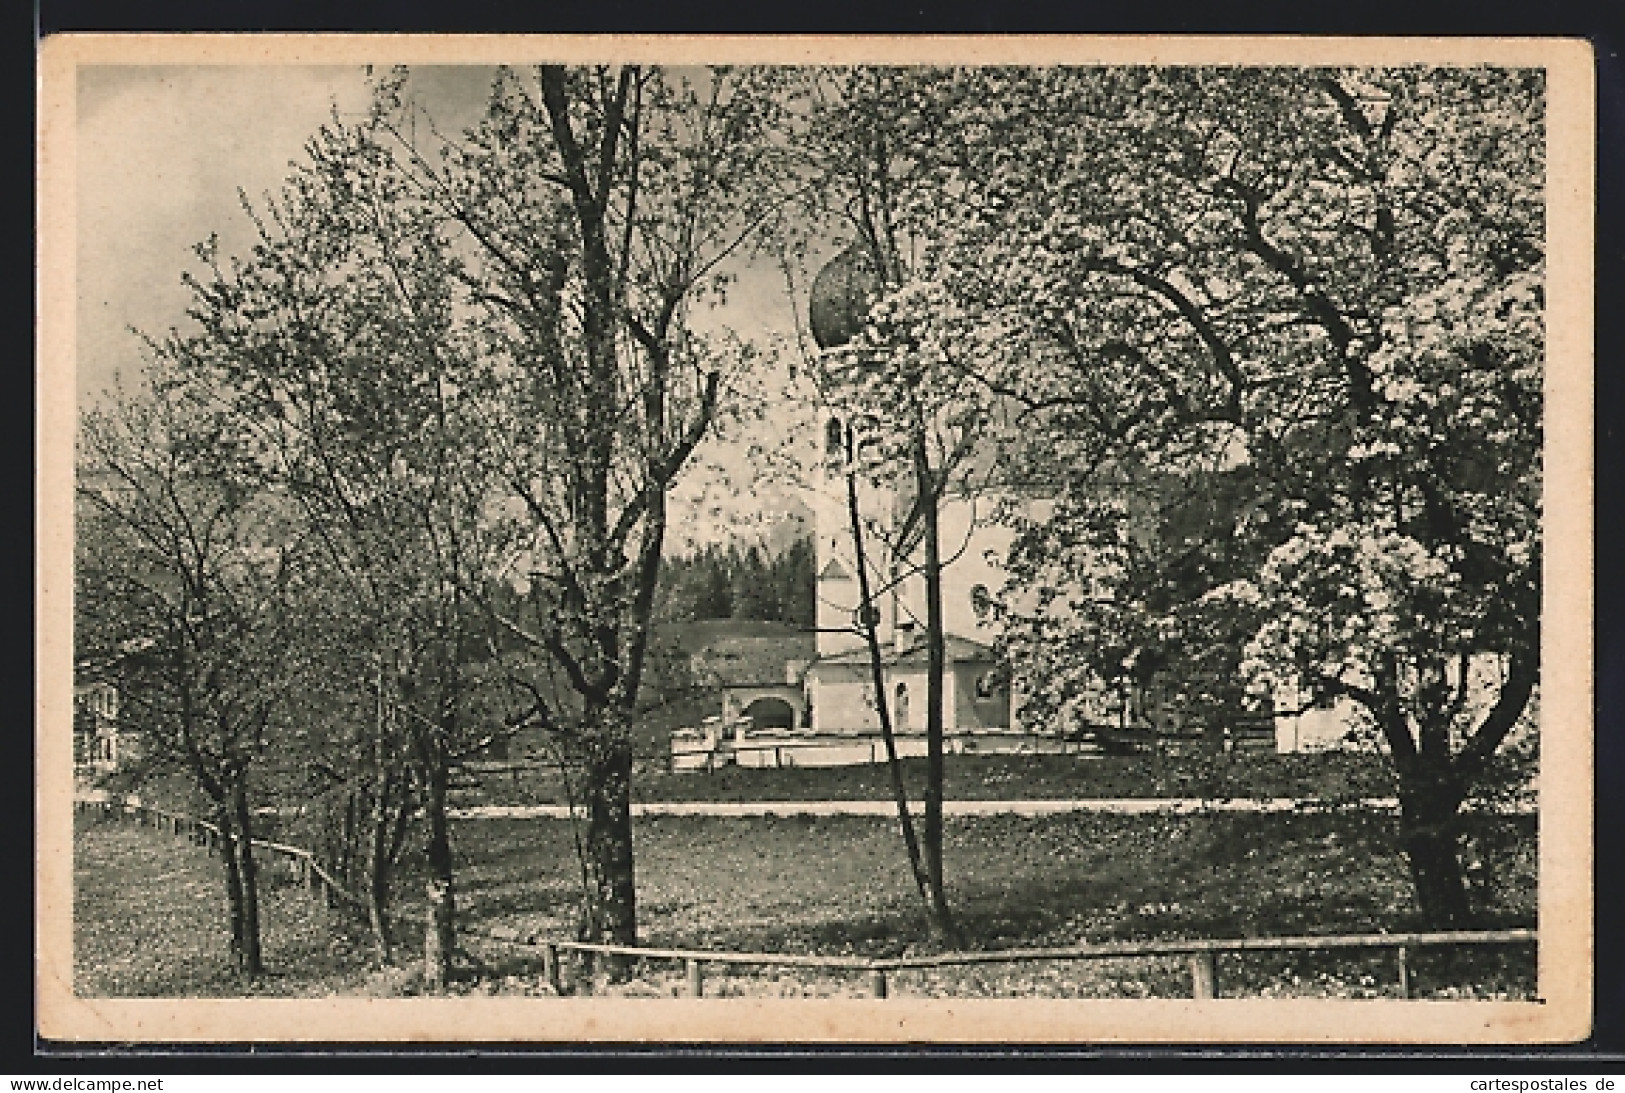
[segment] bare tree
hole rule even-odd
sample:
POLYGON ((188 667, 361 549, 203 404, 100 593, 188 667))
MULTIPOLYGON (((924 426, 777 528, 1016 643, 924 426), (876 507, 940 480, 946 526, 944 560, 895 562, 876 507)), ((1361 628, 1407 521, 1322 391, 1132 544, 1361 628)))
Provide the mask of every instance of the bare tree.
MULTIPOLYGON (((249 257, 226 263, 206 246, 207 274, 194 280, 196 334, 171 337, 164 350, 217 393, 243 446, 252 451, 264 483, 297 515, 320 555, 330 590, 350 607, 350 638, 368 654, 339 665, 364 710, 331 745, 323 799, 334 808, 340 862, 362 882, 378 958, 392 958, 391 881, 414 808, 423 811, 430 915, 425 942, 426 976, 432 986, 444 982, 455 947, 455 890, 447 802, 450 768, 489 734, 465 717, 482 630, 468 591, 483 577, 485 488, 478 421, 465 405, 477 388, 454 326, 458 265, 447 240, 443 215, 416 189, 379 112, 354 125, 334 122, 315 135, 283 191, 253 215, 260 241, 249 257)), ((386 100, 398 84, 386 81, 377 91, 386 100)))
POLYGON ((532 652, 514 662, 538 716, 579 768, 586 824, 583 936, 627 943, 637 937, 631 820, 632 726, 649 640, 649 626, 666 527, 668 491, 717 415, 728 367, 742 366, 744 356, 699 333, 694 310, 726 287, 726 262, 755 245, 780 213, 772 75, 762 70, 675 72, 630 67, 502 72, 482 122, 434 154, 419 146, 410 106, 398 100, 390 118, 421 198, 438 209, 457 247, 463 306, 458 328, 477 367, 469 391, 484 413, 485 464, 508 501, 495 509, 491 528, 509 543, 509 567, 491 578, 520 591, 520 600, 471 584, 495 623, 532 652), (569 681, 570 702, 553 701, 547 678, 523 678, 539 668, 569 681))
POLYGON ((295 658, 290 619, 299 591, 299 561, 208 405, 159 362, 147 374, 144 388, 82 418, 78 472, 79 521, 76 566, 76 660, 115 682, 121 691, 124 720, 142 742, 141 768, 149 774, 179 767, 212 805, 229 908, 232 965, 247 980, 263 972, 251 776, 286 709, 295 658))

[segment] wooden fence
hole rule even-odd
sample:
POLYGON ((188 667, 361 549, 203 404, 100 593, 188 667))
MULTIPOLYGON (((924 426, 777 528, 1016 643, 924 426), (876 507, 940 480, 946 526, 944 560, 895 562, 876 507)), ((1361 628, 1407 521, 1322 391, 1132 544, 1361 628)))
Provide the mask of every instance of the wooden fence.
MULTIPOLYGON (((75 799, 76 811, 93 813, 109 818, 127 818, 139 824, 186 838, 193 843, 213 850, 219 848, 222 838, 220 828, 212 822, 148 805, 108 798, 95 800, 75 799)), ((257 838, 251 840, 253 848, 267 852, 287 866, 294 877, 314 894, 328 902, 341 901, 359 908, 365 908, 365 901, 345 887, 315 859, 313 852, 304 848, 257 838)))
MULTIPOLYGON (((969 965, 1114 959, 1148 959, 1184 956, 1188 963, 1192 997, 1199 1000, 1221 998, 1217 956, 1255 952, 1351 950, 1393 950, 1399 995, 1408 998, 1412 992, 1411 953, 1423 947, 1535 945, 1538 931, 1526 928, 1500 930, 1132 941, 1056 947, 948 953, 930 956, 893 958, 832 957, 806 954, 762 953, 633 946, 555 939, 497 929, 464 930, 463 934, 499 944, 539 949, 547 982, 556 995, 565 993, 559 953, 572 952, 680 962, 685 966, 687 994, 703 997, 706 965, 813 968, 862 973, 872 997, 888 997, 888 973, 969 965)), ((75 808, 111 817, 122 816, 214 848, 222 837, 216 824, 154 807, 115 800, 79 801, 75 808)), ((300 881, 316 895, 363 906, 361 898, 348 891, 303 848, 257 839, 252 844, 286 861, 300 881)))
POLYGON ((1189 967, 1192 997, 1201 1000, 1222 996, 1216 961, 1219 955, 1269 951, 1366 950, 1394 950, 1400 997, 1412 996, 1411 953, 1425 947, 1534 944, 1538 938, 1534 929, 1359 935, 1321 935, 1227 939, 1152 940, 1044 948, 947 953, 934 956, 872 959, 630 946, 486 933, 481 936, 502 943, 540 948, 545 976, 555 993, 564 993, 558 953, 565 951, 621 955, 640 959, 679 961, 685 965, 688 994, 703 997, 705 966, 710 964, 816 968, 864 973, 872 997, 888 997, 888 973, 966 965, 1185 956, 1189 967))

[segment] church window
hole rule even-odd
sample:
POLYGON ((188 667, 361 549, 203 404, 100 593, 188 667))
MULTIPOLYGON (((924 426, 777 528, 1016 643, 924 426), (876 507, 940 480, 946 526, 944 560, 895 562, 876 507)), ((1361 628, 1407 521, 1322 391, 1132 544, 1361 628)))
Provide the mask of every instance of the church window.
POLYGON ((844 450, 843 430, 839 418, 831 417, 826 425, 826 435, 825 439, 826 451, 826 458, 832 462, 838 462, 843 458, 844 450))

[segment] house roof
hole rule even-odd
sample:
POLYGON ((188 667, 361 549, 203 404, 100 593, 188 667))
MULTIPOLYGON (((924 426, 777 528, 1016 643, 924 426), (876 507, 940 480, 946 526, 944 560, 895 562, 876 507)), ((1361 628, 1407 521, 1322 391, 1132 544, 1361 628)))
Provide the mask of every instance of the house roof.
POLYGON ((781 622, 760 622, 749 620, 708 620, 704 622, 687 624, 679 640, 679 648, 687 652, 695 681, 702 686, 739 686, 784 685, 786 681, 786 663, 792 661, 809 662, 816 656, 816 638, 813 633, 781 622))
MULTIPOLYGON (((945 636, 944 644, 947 663, 993 663, 996 658, 990 646, 965 638, 950 634, 945 636)), ((882 661, 887 666, 924 667, 927 663, 927 651, 923 638, 919 638, 900 654, 890 642, 882 646, 882 661)), ((869 653, 866 647, 821 657, 813 664, 848 665, 868 665, 869 653)))

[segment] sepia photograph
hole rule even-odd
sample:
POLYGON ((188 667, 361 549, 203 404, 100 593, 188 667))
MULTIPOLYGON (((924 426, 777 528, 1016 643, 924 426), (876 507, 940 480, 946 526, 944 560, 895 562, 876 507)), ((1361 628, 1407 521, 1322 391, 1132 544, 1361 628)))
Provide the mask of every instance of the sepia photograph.
POLYGON ((1592 56, 1586 43, 1527 39, 742 39, 59 35, 42 60, 37 977, 42 1035, 71 1041, 1552 1042, 1585 1037, 1592 1006, 1591 354, 1592 56))

